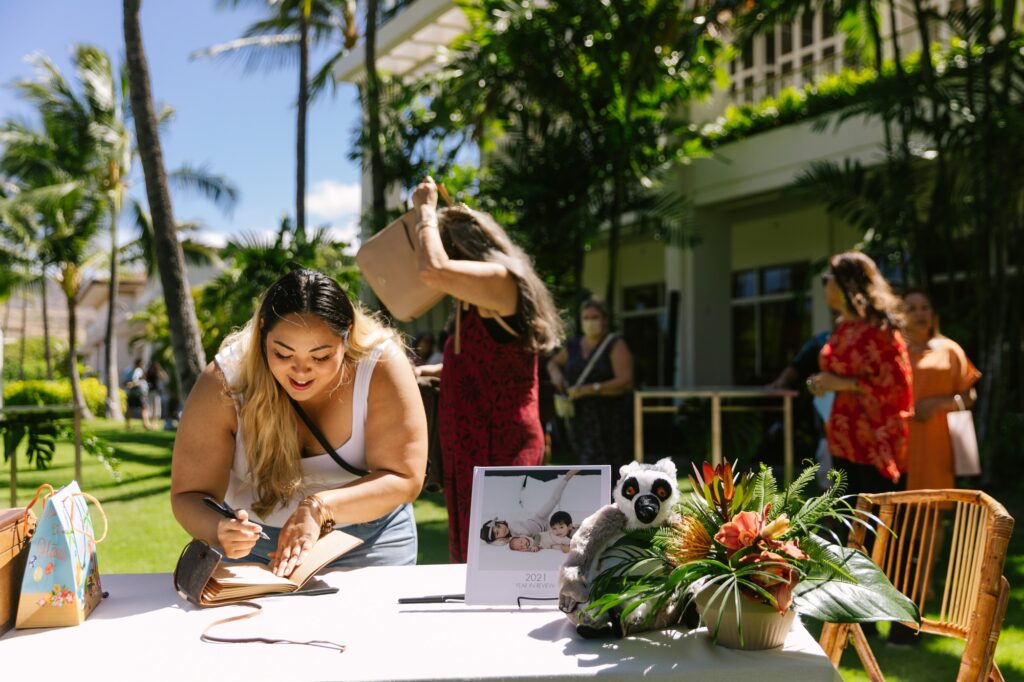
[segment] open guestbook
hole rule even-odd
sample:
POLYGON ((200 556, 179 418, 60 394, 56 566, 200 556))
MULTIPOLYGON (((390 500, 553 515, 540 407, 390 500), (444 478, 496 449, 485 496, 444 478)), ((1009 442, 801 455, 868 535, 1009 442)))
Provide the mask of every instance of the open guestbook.
POLYGON ((193 540, 184 549, 175 570, 174 579, 176 589, 181 597, 200 606, 215 606, 270 595, 300 592, 315 575, 335 559, 361 544, 362 540, 336 529, 320 538, 300 565, 286 578, 275 575, 268 566, 260 563, 234 563, 222 561, 223 555, 219 550, 200 540, 193 540))

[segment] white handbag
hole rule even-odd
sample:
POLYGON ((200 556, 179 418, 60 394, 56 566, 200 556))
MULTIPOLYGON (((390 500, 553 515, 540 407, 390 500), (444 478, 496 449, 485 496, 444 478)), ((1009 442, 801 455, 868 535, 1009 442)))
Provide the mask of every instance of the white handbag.
POLYGON ((972 413, 966 409, 948 412, 946 416, 953 454, 955 474, 959 476, 976 476, 981 474, 981 470, 978 446, 972 413))

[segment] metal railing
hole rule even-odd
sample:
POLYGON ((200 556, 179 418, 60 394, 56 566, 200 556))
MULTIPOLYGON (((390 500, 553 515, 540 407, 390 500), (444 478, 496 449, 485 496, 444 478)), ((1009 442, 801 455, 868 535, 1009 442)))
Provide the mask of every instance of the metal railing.
POLYGON ((644 446, 643 417, 645 413, 677 413, 680 405, 644 405, 644 400, 665 399, 676 400, 694 398, 710 399, 711 403, 711 464, 716 466, 722 461, 722 399, 781 399, 782 406, 726 406, 727 411, 782 411, 784 427, 784 448, 783 479, 785 484, 791 483, 793 476, 793 417, 792 400, 798 395, 797 391, 749 387, 670 387, 638 390, 634 392, 634 459, 638 462, 644 462, 644 446))

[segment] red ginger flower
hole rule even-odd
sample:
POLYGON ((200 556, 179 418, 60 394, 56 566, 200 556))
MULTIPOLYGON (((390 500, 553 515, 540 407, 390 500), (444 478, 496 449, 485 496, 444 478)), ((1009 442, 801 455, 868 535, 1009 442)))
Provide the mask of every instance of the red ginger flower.
POLYGON ((755 512, 745 511, 735 515, 732 520, 722 525, 714 539, 731 552, 736 551, 749 546, 759 539, 763 524, 763 517, 755 512))

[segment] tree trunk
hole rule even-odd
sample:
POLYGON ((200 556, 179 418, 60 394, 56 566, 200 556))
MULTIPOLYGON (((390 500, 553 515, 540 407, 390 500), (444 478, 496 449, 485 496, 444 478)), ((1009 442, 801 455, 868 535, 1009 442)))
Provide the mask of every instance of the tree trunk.
POLYGON ((104 378, 107 391, 105 406, 106 418, 118 420, 123 418, 118 391, 119 383, 115 329, 115 319, 118 308, 118 284, 119 276, 117 222, 119 212, 115 204, 112 204, 110 214, 110 242, 111 250, 109 271, 110 275, 108 289, 108 307, 104 341, 104 378))
POLYGON ((186 397, 202 371, 205 363, 195 310, 188 284, 182 250, 176 234, 172 207, 154 110, 147 61, 142 40, 139 16, 141 0, 124 0, 124 34, 130 85, 130 97, 140 158, 142 163, 155 240, 155 251, 166 307, 175 366, 182 397, 186 397))
POLYGON ((21 331, 19 343, 19 380, 24 382, 26 378, 25 371, 26 345, 27 341, 27 308, 28 304, 26 291, 23 289, 21 293, 21 331))
POLYGON ((386 211, 384 177, 384 168, 380 137, 380 118, 379 81, 376 65, 376 35, 378 8, 378 0, 368 0, 365 30, 365 52, 364 61, 366 72, 366 117, 367 133, 370 149, 370 161, 372 200, 372 229, 375 233, 386 225, 386 211))
POLYGON ((48 280, 47 280, 44 267, 42 279, 41 296, 42 314, 42 318, 44 338, 44 353, 45 359, 47 380, 53 381, 53 371, 50 332, 48 320, 48 299, 47 290, 48 280))
POLYGON ((622 214, 624 202, 624 175, 620 161, 616 160, 613 171, 613 195, 610 219, 610 226, 608 244, 608 280, 606 286, 606 298, 605 302, 609 315, 609 322, 614 324, 617 308, 615 295, 618 284, 618 269, 622 224, 622 214))
MULTIPOLYGON (((77 321, 76 302, 77 294, 67 296, 68 314, 69 367, 68 368, 72 394, 72 401, 81 419, 85 420, 93 417, 84 399, 77 363, 77 321)), ((81 448, 75 448, 75 460, 74 464, 75 478, 81 484, 82 473, 81 468, 81 448)))
POLYGON ((308 91, 309 47, 308 35, 309 19, 306 9, 306 2, 300 9, 300 65, 299 88, 297 107, 296 166, 296 222, 295 235, 298 243, 304 243, 306 234, 305 225, 306 146, 308 91))

